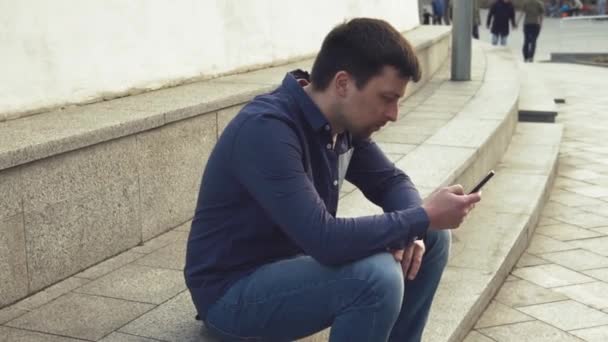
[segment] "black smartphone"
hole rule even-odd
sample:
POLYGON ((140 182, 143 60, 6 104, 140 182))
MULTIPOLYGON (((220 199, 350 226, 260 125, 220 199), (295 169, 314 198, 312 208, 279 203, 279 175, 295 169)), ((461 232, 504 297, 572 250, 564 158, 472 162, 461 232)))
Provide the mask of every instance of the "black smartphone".
POLYGON ((483 186, 494 176, 495 172, 492 170, 490 170, 486 176, 468 193, 470 194, 475 193, 480 191, 483 186))

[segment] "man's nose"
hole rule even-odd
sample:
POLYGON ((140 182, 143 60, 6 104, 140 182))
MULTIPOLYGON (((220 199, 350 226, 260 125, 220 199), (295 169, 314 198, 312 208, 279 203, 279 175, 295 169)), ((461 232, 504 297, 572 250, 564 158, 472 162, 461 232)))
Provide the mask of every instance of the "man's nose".
POLYGON ((387 117, 389 121, 394 122, 397 120, 398 116, 398 103, 394 103, 396 104, 391 105, 388 110, 386 114, 387 117))

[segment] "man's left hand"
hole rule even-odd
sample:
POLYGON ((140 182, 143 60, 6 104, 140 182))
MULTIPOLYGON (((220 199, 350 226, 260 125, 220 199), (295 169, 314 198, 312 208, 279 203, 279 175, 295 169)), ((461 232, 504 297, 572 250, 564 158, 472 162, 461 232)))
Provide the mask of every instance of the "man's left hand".
POLYGON ((402 268, 404 276, 406 276, 408 280, 414 280, 420 268, 422 262, 422 258, 425 252, 425 245, 423 240, 417 240, 404 249, 392 251, 394 258, 401 263, 402 268))

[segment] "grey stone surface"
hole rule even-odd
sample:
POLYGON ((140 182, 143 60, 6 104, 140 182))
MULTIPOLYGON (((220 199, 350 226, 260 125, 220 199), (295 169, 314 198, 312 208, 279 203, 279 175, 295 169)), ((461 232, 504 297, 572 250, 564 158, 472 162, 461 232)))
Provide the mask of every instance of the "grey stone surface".
POLYGON ((7 323, 11 327, 72 337, 91 340, 98 340, 154 307, 152 305, 114 299, 80 294, 68 294, 46 305, 7 323))
POLYGON ((563 251, 543 254, 539 256, 554 263, 576 271, 586 270, 604 267, 608 267, 608 258, 585 250, 577 249, 573 250, 563 251))
POLYGON ((581 228, 571 225, 564 223, 559 224, 553 224, 537 227, 536 232, 539 234, 547 236, 557 240, 564 241, 597 237, 602 236, 603 235, 599 233, 591 230, 581 228))
POLYGON ((128 300, 133 301, 146 303, 159 304, 167 300, 186 288, 184 281, 183 272, 174 270, 135 265, 128 265, 91 282, 75 291, 76 292, 128 300))
POLYGON ((25 118, 0 123, 0 170, 78 149, 132 134, 139 131, 148 129, 164 123, 164 117, 160 114, 155 114, 123 108, 102 102, 97 104, 54 111, 25 118))
POLYGON ((492 201, 488 205, 498 211, 516 214, 525 214, 529 215, 535 212, 536 207, 541 196, 544 192, 546 185, 546 176, 539 175, 514 173, 511 169, 499 172, 491 179, 492 186, 484 187, 483 192, 484 198, 501 199, 498 201, 492 201), (513 191, 513 189, 525 189, 525 191, 513 191), (504 193, 510 193, 506 197, 504 193))
POLYGON ((439 129, 435 135, 426 142, 435 145, 451 146, 476 148, 479 147, 489 140, 499 126, 502 121, 494 120, 466 119, 458 116, 440 129, 439 129))
POLYGON ((186 241, 188 236, 188 232, 183 231, 183 226, 182 224, 175 229, 167 232, 147 241, 141 245, 133 248, 130 251, 135 253, 148 254, 176 241, 186 241), (181 227, 182 229, 178 229, 181 227))
POLYGON ((423 341, 444 341, 452 339, 461 340, 468 331, 459 329, 460 325, 468 326, 472 326, 475 321, 470 321, 472 317, 477 317, 481 312, 483 308, 476 306, 480 294, 485 291, 492 278, 488 272, 448 266, 445 271, 434 300, 429 317, 427 326, 423 335, 423 341), (459 337, 453 334, 459 335, 463 335, 459 337), (463 287, 462 284, 468 284, 463 287))
POLYGON ((13 305, 14 307, 25 310, 31 311, 85 284, 90 280, 71 277, 67 279, 51 286, 13 305))
POLYGON ((379 142, 393 143, 406 144, 420 144, 429 138, 430 134, 414 133, 408 132, 408 130, 398 126, 388 126, 373 135, 373 140, 379 142))
POLYGON ((590 328, 570 331, 570 333, 586 341, 591 342, 603 342, 608 340, 608 324, 603 326, 590 328))
POLYGON ((550 262, 541 258, 539 258, 533 255, 526 252, 524 252, 521 256, 516 265, 517 268, 546 264, 550 263, 550 262))
POLYGON ((476 331, 471 331, 466 337, 463 341, 464 342, 492 342, 495 341, 491 339, 480 333, 476 331))
POLYGON ((608 286, 605 282, 594 282, 583 284, 556 288, 555 291, 565 294, 570 298, 591 307, 599 310, 608 308, 608 286))
POLYGON ((379 214, 383 212, 381 208, 377 206, 365 198, 365 197, 361 191, 354 191, 340 199, 338 203, 338 207, 337 216, 342 217, 356 217, 360 216, 369 215, 379 214))
POLYGON ((600 269, 585 271, 583 273, 590 276, 602 281, 607 282, 608 282, 608 268, 603 268, 601 269, 600 269))
POLYGON ((528 248, 528 253, 536 254, 540 254, 553 252, 576 249, 577 247, 567 242, 563 242, 543 235, 535 234, 532 238, 530 244, 528 248))
POLYGON ((534 320, 534 318, 528 316, 517 310, 495 301, 492 301, 475 325, 475 329, 509 324, 534 320))
POLYGON ((134 138, 124 138, 29 164, 22 172, 24 179, 28 179, 23 188, 27 254, 28 258, 30 279, 30 291, 34 291, 64 278, 94 263, 116 254, 137 244, 141 235, 138 212, 139 200, 134 138))
POLYGON ((462 227, 453 232, 453 240, 449 265, 467 268, 472 268, 492 272, 500 268, 506 257, 520 239, 526 239, 525 229, 528 217, 521 215, 502 213, 497 213, 484 207, 484 203, 480 203, 468 216, 462 227))
POLYGON ((481 332, 496 341, 505 342, 514 342, 529 341, 532 336, 534 342, 553 342, 557 341, 564 342, 582 342, 579 339, 548 324, 537 321, 533 321, 529 322, 526 322, 490 328, 480 329, 481 332))
POLYGON ((608 235, 603 237, 594 238, 588 239, 580 240, 569 242, 574 246, 585 249, 604 256, 608 257, 608 235))
POLYGON ((524 280, 519 280, 510 282, 504 283, 495 298, 496 301, 514 308, 524 306, 557 301, 568 299, 565 295, 549 290, 524 280))
POLYGON ((22 213, 11 217, 0 217, 0 277, 2 280, 2 286, 0 286, 0 308, 23 297, 28 294, 28 275, 27 262, 25 248, 25 237, 22 213))
POLYGON ((499 171, 504 168, 516 170, 519 172, 535 174, 548 174, 552 167, 558 152, 559 145, 527 145, 519 143, 510 144, 507 152, 503 157, 497 168, 499 171))
POLYGON ((55 335, 47 334, 12 328, 6 327, 0 327, 0 342, 70 342, 83 341, 79 339, 74 339, 55 335))
POLYGON ((15 318, 20 316, 28 312, 27 310, 21 309, 13 305, 14 306, 9 306, 2 309, 0 309, 0 325, 12 320, 15 318))
POLYGON ((547 288, 585 283, 594 281, 592 279, 580 273, 569 270, 561 266, 553 264, 549 264, 547 265, 540 265, 517 269, 512 273, 521 278, 547 288))
POLYGON ((22 178, 20 172, 21 168, 17 167, 0 171, 0 194, 3 194, 0 198, 0 220, 11 217, 23 212, 22 201, 22 194, 20 190, 22 187, 22 178))
POLYGON ((144 254, 137 253, 130 250, 109 259, 102 262, 87 269, 86 270, 75 275, 76 277, 88 279, 96 279, 142 257, 144 254))
POLYGON ((155 340, 139 336, 128 334, 116 332, 113 332, 99 341, 101 342, 155 342, 159 340, 155 340))
POLYGON ((120 329, 120 332, 167 341, 201 341, 216 342, 203 327, 202 323, 194 319, 196 313, 188 291, 184 291, 174 298, 126 325, 120 329))
POLYGON ((608 217, 598 215, 583 211, 581 211, 575 214, 569 215, 565 213, 560 213, 554 217, 559 220, 570 224, 579 226, 585 228, 591 228, 608 226, 608 217))
POLYGON ((223 77, 217 80, 219 82, 233 84, 247 84, 268 85, 274 87, 280 85, 286 73, 295 69, 311 70, 311 66, 314 61, 313 59, 307 59, 299 61, 274 67, 266 68, 249 72, 223 77))
POLYGON ((579 329, 608 324, 608 315, 598 310, 593 309, 574 301, 569 300, 557 302, 541 304, 519 308, 519 310, 527 314, 563 330, 568 330, 579 329))
POLYGON ((411 152, 396 163, 396 166, 405 171, 410 177, 417 187, 423 187, 436 188, 452 181, 475 161, 475 149, 468 148, 422 145, 411 152))
POLYGON ((192 218, 203 170, 209 155, 216 141, 217 129, 216 115, 203 115, 184 121, 176 122, 160 128, 142 133, 137 136, 139 161, 142 228, 142 236, 144 241, 153 237, 180 223, 192 218))
POLYGON ((173 269, 182 271, 185 265, 186 251, 186 242, 182 241, 177 241, 149 254, 142 258, 135 261, 135 264, 153 267, 173 269))
POLYGON ((393 154, 404 155, 408 153, 417 147, 417 145, 413 144, 388 143, 378 142, 380 143, 377 143, 381 150, 386 154, 393 154))

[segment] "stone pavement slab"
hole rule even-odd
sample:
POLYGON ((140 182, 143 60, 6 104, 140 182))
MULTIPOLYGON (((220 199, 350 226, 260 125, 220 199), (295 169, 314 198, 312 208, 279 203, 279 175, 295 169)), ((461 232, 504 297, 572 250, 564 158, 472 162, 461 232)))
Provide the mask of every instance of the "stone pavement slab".
MULTIPOLYGON (((564 136, 560 150, 560 162, 557 177, 532 242, 512 272, 516 276, 526 280, 520 280, 505 282, 495 298, 496 302, 534 317, 534 321, 477 329, 472 331, 496 341, 608 341, 608 306, 608 269, 606 265, 608 254, 608 209, 606 155, 605 137, 608 133, 608 98, 595 96, 595 89, 605 86, 608 70, 600 68, 544 64, 538 64, 534 66, 544 69, 547 82, 567 99, 566 104, 559 106, 558 122, 564 123, 564 136)), ((487 311, 496 311, 492 306, 487 311)))
POLYGON ((154 305, 75 293, 71 293, 57 299, 6 324, 11 327, 71 337, 92 340, 98 340, 154 307, 154 305))
POLYGON ((520 268, 523 267, 541 265, 550 263, 550 262, 546 260, 533 255, 528 253, 524 252, 520 258, 516 266, 516 267, 520 268))
POLYGON ((600 310, 608 308, 608 285, 604 282, 598 281, 584 284, 561 287, 555 289, 556 292, 562 293, 572 299, 596 309, 600 310))
POLYGON ((523 307, 517 308, 526 314, 536 318, 560 329, 565 331, 585 328, 608 324, 608 314, 602 312, 588 307, 575 301, 569 300, 523 307))
POLYGON ((30 331, 24 330, 5 327, 0 327, 0 342, 72 342, 81 341, 83 340, 66 337, 56 335, 46 334, 30 331))
POLYGON ((554 263, 576 271, 579 271, 604 267, 608 267, 608 258, 596 254, 585 250, 577 249, 572 250, 540 254, 539 256, 554 263))
POLYGON ((504 283, 494 299, 499 302, 514 308, 524 306, 557 301, 569 299, 568 297, 560 293, 555 292, 534 284, 525 280, 519 280, 510 282, 504 283))
POLYGON ((608 282, 608 268, 604 268, 602 269, 598 269, 594 270, 584 271, 585 274, 595 278, 604 282, 608 282))
POLYGON ((585 283, 594 281, 593 279, 582 274, 555 264, 548 264, 516 269, 513 274, 521 278, 547 288, 585 283))
POLYGON ((208 335, 201 322, 194 320, 196 313, 190 295, 188 291, 184 291, 170 300, 126 325, 119 330, 120 332, 165 341, 188 341, 217 342, 217 340, 208 335))
POLYGON ((608 341, 608 324, 603 326, 590 328, 571 331, 570 333, 586 341, 591 342, 603 342, 608 341))
POLYGON ((174 270, 149 267, 137 265, 127 265, 76 290, 76 292, 128 300, 145 303, 158 304, 162 303, 182 291, 186 289, 183 277, 183 272, 174 270))
POLYGON ((487 337, 476 331, 471 331, 466 337, 463 341, 464 342, 494 342, 494 340, 493 340, 488 337, 487 337))
POLYGON ((515 309, 513 309, 506 305, 500 303, 496 301, 492 301, 486 309, 484 313, 477 322, 474 329, 477 329, 494 326, 509 324, 533 320, 535 319, 515 309))
POLYGON ((592 230, 588 230, 564 223, 559 224, 553 224, 537 227, 536 232, 541 235, 542 235, 561 241, 565 241, 581 239, 597 237, 602 236, 602 234, 592 230))
POLYGON ((563 342, 581 342, 581 340, 548 324, 537 321, 532 321, 509 325, 480 329, 480 332, 494 340, 500 342, 519 342, 523 341, 544 342, 554 342, 558 341, 563 342))

